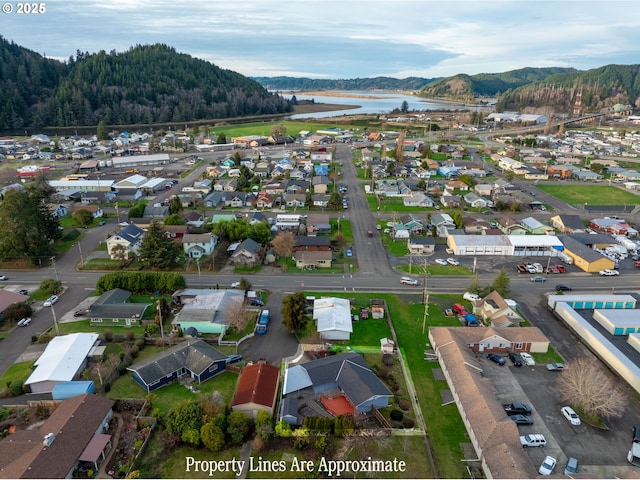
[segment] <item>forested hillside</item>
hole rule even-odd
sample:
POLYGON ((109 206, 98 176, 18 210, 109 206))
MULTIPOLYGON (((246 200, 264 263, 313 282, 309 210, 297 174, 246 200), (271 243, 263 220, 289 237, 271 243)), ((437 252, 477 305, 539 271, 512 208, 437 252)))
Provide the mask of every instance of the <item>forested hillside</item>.
POLYGON ((521 110, 529 106, 553 106, 556 111, 571 112, 576 99, 577 92, 581 91, 581 104, 583 113, 595 113, 618 103, 640 107, 640 65, 609 65, 583 72, 563 73, 550 76, 543 80, 517 89, 506 91, 500 98, 496 107, 499 111, 506 110, 521 110))
POLYGON ((435 81, 424 86, 418 95, 429 98, 446 98, 451 100, 472 102, 475 97, 495 97, 506 91, 510 90, 542 80, 556 74, 568 72, 576 72, 576 69, 560 68, 526 68, 502 73, 469 75, 461 74, 435 81))
POLYGON ((277 95, 269 93, 257 82, 235 72, 219 68, 211 63, 178 53, 173 48, 160 44, 134 47, 123 53, 101 51, 97 54, 79 53, 66 63, 50 60, 0 38, 0 51, 3 61, 0 67, 0 129, 19 129, 27 127, 93 125, 103 121, 110 125, 144 123, 178 122, 231 117, 289 112, 292 108, 289 102, 277 95))
POLYGON ((359 78, 353 79, 314 79, 303 77, 293 77, 282 76, 278 77, 252 77, 267 89, 272 90, 361 90, 401 90, 410 91, 417 90, 434 79, 429 79, 414 77, 410 77, 403 79, 399 79, 388 77, 359 78))

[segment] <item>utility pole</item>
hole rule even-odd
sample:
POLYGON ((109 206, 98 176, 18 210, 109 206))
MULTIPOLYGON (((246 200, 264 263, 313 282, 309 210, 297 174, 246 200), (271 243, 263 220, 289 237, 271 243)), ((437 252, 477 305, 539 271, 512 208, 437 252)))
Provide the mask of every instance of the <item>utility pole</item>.
POLYGON ((53 267, 56 280, 59 281, 58 271, 57 270, 55 260, 55 256, 51 256, 53 257, 50 257, 50 262, 51 260, 52 264, 53 267))
POLYGON ((56 334, 58 336, 60 335, 59 328, 56 315, 55 310, 52 303, 51 307, 50 307, 52 312, 54 323, 56 334))

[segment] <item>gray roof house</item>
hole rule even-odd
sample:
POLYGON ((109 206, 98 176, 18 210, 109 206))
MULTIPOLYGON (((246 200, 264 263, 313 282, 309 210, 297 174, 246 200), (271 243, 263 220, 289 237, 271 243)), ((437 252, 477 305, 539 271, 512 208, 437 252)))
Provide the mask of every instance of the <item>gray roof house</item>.
POLYGON ((134 380, 149 392, 153 391, 174 381, 185 374, 191 376, 196 382, 201 383, 225 370, 227 356, 211 346, 201 339, 192 338, 133 365, 127 368, 131 372, 134 380))
POLYGON ((284 396, 291 394, 297 397, 308 395, 320 395, 324 393, 339 390, 345 395, 357 413, 368 413, 373 407, 380 408, 387 408, 389 399, 393 397, 392 393, 370 368, 362 356, 357 353, 347 353, 330 356, 291 367, 286 370, 283 391, 284 396))
POLYGON ((260 258, 259 253, 262 247, 259 243, 249 238, 247 238, 240 243, 231 256, 230 261, 232 264, 239 265, 253 265, 260 262, 260 258))
POLYGON ((120 288, 116 288, 103 293, 90 307, 85 316, 89 318, 91 325, 98 326, 116 325, 130 327, 128 326, 138 325, 146 310, 152 304, 134 303, 129 303, 131 292, 120 288))

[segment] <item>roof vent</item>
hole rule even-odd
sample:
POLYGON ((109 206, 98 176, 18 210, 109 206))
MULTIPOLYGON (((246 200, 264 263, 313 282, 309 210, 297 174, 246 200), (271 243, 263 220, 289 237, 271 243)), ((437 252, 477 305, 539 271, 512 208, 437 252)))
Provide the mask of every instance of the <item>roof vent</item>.
POLYGON ((45 435, 43 440, 43 444, 45 447, 49 447, 53 442, 55 438, 55 436, 53 433, 49 433, 45 435))

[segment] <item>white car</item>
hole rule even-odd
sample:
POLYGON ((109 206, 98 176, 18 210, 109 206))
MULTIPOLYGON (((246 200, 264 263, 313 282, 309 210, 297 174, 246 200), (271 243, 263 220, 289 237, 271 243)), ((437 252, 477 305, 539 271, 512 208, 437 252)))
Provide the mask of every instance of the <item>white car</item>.
POLYGON ((435 263, 439 265, 447 265, 447 261, 443 259, 439 258, 437 259, 435 259, 435 263))
POLYGON ((231 288, 240 288, 240 282, 234 282, 232 283, 231 284, 231 288))
POLYGON ((59 297, 55 295, 51 295, 44 303, 43 306, 46 307, 50 307, 58 301, 59 297))
POLYGON ((31 322, 31 317, 25 317, 20 320, 17 325, 21 327, 26 326, 28 326, 31 322))
POLYGON ((535 366, 535 361, 533 357, 529 353, 525 352, 520 352, 520 355, 524 363, 528 366, 535 366))
POLYGON ((463 299, 471 302, 480 300, 482 298, 478 295, 470 292, 465 292, 463 295, 463 299))
POLYGON ((454 258, 447 258, 446 262, 451 265, 455 266, 459 266, 460 264, 460 262, 454 258))
POLYGON ((569 406, 565 406, 561 408, 561 412, 566 419, 574 426, 579 426, 581 425, 581 421, 579 417, 573 409, 569 406))
POLYGON ((0 281, 4 281, 8 280, 8 277, 4 275, 0 275, 0 281))
POLYGON ((599 275, 602 276, 615 276, 619 275, 619 271, 616 270, 607 269, 599 271, 599 275))
POLYGON ((408 277, 401 277, 400 282, 401 284, 412 285, 417 285, 419 284, 418 280, 408 277))
POLYGON ((548 456, 546 456, 541 465, 539 468, 538 473, 542 475, 551 475, 557 463, 557 461, 554 457, 548 456))

